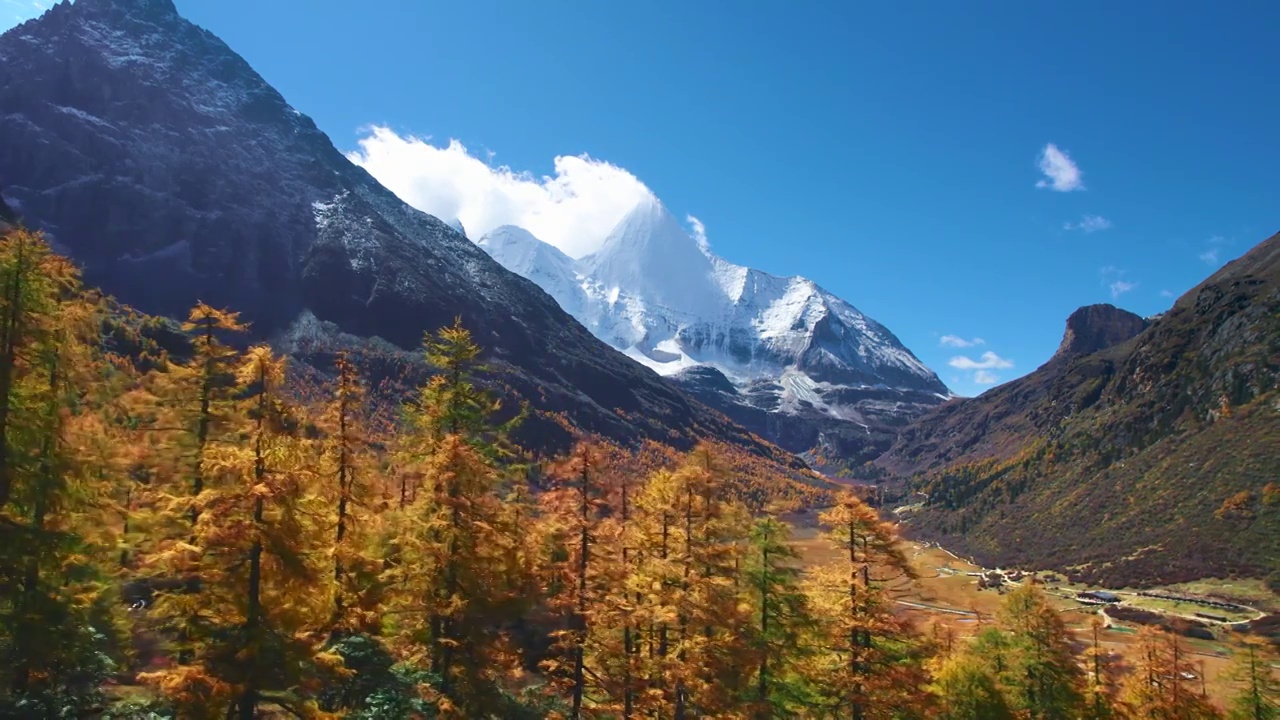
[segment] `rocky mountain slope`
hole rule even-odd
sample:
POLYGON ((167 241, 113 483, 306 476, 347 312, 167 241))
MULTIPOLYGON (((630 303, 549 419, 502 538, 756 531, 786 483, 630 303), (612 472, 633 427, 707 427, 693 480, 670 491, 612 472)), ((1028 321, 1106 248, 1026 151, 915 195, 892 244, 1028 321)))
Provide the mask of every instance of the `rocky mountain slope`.
POLYGON ((499 227, 477 243, 507 268, 537 283, 596 335, 635 360, 675 380, 706 403, 794 453, 814 451, 856 463, 873 458, 889 446, 896 428, 950 397, 948 389, 889 330, 844 301, 801 277, 782 278, 727 262, 700 245, 655 197, 644 199, 617 224, 594 254, 574 260, 519 227, 499 227))
POLYGON ((1243 575, 1268 577, 1280 586, 1280 237, 1269 238, 1178 299, 1170 310, 1150 322, 1108 306, 1085 308, 1071 316, 1060 352, 1036 372, 974 398, 949 402, 914 423, 876 463, 902 477, 914 477, 912 501, 924 500, 920 510, 909 517, 912 532, 974 555, 985 563, 1052 568, 1117 586, 1243 575))
POLYGON ((31 224, 47 231, 57 247, 84 264, 87 280, 147 312, 178 316, 197 300, 241 310, 258 336, 281 339, 297 348, 361 343, 397 362, 429 332, 461 316, 488 353, 497 378, 545 411, 564 412, 579 426, 619 439, 651 438, 685 443, 699 433, 738 442, 762 454, 775 451, 598 340, 532 283, 504 269, 452 227, 407 206, 343 156, 307 116, 299 112, 217 37, 181 18, 170 0, 82 0, 61 4, 0 36, 0 182, 31 224), (390 342, 369 345, 373 336, 390 342))

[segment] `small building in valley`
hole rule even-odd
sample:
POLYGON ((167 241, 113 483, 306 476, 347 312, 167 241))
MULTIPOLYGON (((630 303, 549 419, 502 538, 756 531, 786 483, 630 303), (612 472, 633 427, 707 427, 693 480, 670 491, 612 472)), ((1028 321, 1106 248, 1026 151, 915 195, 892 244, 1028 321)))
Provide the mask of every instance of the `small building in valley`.
POLYGON ((1116 594, 1105 591, 1085 591, 1077 594, 1078 600, 1105 603, 1117 603, 1121 600, 1116 594))

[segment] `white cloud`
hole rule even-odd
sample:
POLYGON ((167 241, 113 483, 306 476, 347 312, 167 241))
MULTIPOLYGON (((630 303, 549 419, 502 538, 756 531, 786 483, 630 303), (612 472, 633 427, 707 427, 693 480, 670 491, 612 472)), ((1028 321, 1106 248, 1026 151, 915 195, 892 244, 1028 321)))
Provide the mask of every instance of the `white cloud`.
POLYGON ((1039 169, 1047 177, 1037 182, 1036 187, 1041 188, 1049 188, 1056 191, 1063 192, 1078 190, 1083 190, 1082 173, 1079 168, 1066 152, 1059 149, 1054 143, 1049 143, 1042 149, 1038 162, 1039 169))
POLYGON ((1078 224, 1068 223, 1064 224, 1064 230, 1080 230, 1086 233, 1092 233, 1109 229, 1113 226, 1112 222, 1104 217, 1095 215, 1085 215, 1078 224))
POLYGON ((1208 249, 1198 255, 1200 260, 1213 267, 1219 267, 1222 263, 1222 252, 1225 246, 1230 245, 1232 241, 1222 236, 1213 236, 1207 241, 1208 249))
POLYGON ((1126 271, 1115 266, 1108 265, 1100 268, 1099 273, 1102 284, 1109 289, 1112 299, 1117 299, 1122 295, 1135 289, 1139 286, 1139 282, 1125 279, 1126 271))
POLYGON ((948 365, 959 370, 972 371, 972 382, 977 385, 995 385, 1001 378, 993 370, 1012 369, 1015 363, 991 351, 986 351, 976 360, 966 356, 955 356, 948 361, 948 365))
POLYGON ((954 335, 943 335, 939 341, 940 346, 944 347, 961 348, 966 348, 985 344, 985 340, 981 338, 974 338, 970 340, 954 335))
POLYGON ((1138 282, 1129 282, 1121 280, 1117 280, 1110 283, 1109 288, 1113 299, 1119 298, 1122 295, 1138 287, 1138 282))
POLYGON ((1009 360, 1002 358, 992 351, 987 351, 982 354, 979 360, 974 360, 966 356, 955 356, 947 362, 951 367, 962 370, 975 370, 1008 369, 1014 367, 1014 363, 1009 360))
POLYGON ((1168 298, 1173 298, 1175 294, 1171 291, 1166 289, 1162 289, 1159 294, 1161 297, 1168 298))
POLYGON ((494 167, 471 153, 462 143, 452 139, 445 148, 432 145, 429 138, 400 135, 385 127, 372 127, 348 156, 410 205, 447 221, 458 219, 471 237, 477 238, 506 223, 522 227, 576 259, 596 250, 619 220, 639 202, 653 196, 650 190, 632 174, 620 167, 585 156, 556 156, 553 176, 539 177, 504 166, 494 167))
POLYGON ((706 229, 704 223, 696 217, 691 214, 686 216, 686 221, 690 226, 692 235, 699 245, 704 251, 709 250, 710 246, 706 233, 706 229))

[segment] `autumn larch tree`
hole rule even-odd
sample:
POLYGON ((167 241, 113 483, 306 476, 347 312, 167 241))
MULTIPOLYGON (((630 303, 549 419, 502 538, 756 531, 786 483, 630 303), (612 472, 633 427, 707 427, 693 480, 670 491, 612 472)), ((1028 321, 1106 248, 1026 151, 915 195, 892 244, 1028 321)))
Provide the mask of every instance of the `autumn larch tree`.
POLYGON ((1133 717, 1154 720, 1211 720, 1221 716, 1207 700, 1189 686, 1189 678, 1195 678, 1197 668, 1191 663, 1187 651, 1179 636, 1145 625, 1139 632, 1137 641, 1131 652, 1131 671, 1122 685, 1121 699, 1127 712, 1133 717))
POLYGON ((437 686, 423 689, 443 714, 481 717, 503 710, 501 680, 519 667, 519 659, 505 632, 505 626, 519 616, 529 598, 519 596, 519 554, 511 550, 522 541, 511 522, 517 515, 502 500, 503 491, 516 480, 504 475, 503 460, 513 455, 504 426, 493 418, 501 407, 491 393, 474 384, 480 351, 459 321, 425 341, 427 361, 439 371, 406 408, 406 427, 397 440, 400 468, 420 478, 421 487, 401 515, 385 577, 390 597, 386 613, 393 626, 395 645, 406 662, 425 665, 437 679, 437 686))
POLYGON ((265 701, 305 714, 315 709, 316 682, 323 666, 337 661, 320 651, 332 609, 325 594, 313 591, 322 578, 333 573, 317 550, 327 547, 324 498, 314 491, 316 484, 304 438, 298 435, 296 412, 284 399, 285 363, 264 346, 251 348, 236 369, 237 401, 226 419, 236 441, 208 445, 201 464, 204 483, 193 507, 198 511, 191 544, 157 555, 152 562, 185 564, 192 553, 197 557, 199 592, 165 594, 155 606, 160 615, 195 621, 188 624, 189 662, 146 675, 179 708, 200 717, 212 713, 251 720, 265 701))
POLYGON ((895 529, 852 493, 847 493, 819 517, 824 537, 839 549, 842 561, 813 570, 807 582, 817 617, 824 621, 820 632, 829 662, 818 673, 825 697, 823 701, 835 716, 857 719, 891 716, 895 711, 923 702, 925 678, 918 662, 910 656, 911 632, 893 612, 892 599, 886 592, 887 584, 912 577, 915 573, 900 546, 895 529))
POLYGON ((1050 606, 1046 597, 1034 584, 1028 582, 1015 587, 1006 597, 997 616, 997 627, 1007 635, 1011 643, 1010 661, 1000 677, 1011 706, 1033 718, 1048 720, 1065 720, 1078 717, 1083 705, 1083 674, 1072 649, 1070 635, 1060 615, 1050 606))
POLYGON ((115 479, 92 466, 91 433, 97 423, 88 420, 100 399, 93 381, 105 366, 96 334, 101 320, 98 305, 82 291, 78 273, 69 261, 53 253, 41 236, 19 230, 0 239, 0 492, 0 689, 0 713, 20 717, 44 717, 85 711, 85 705, 97 700, 106 669, 101 660, 104 648, 98 637, 114 632, 106 572, 117 538, 106 520, 115 479))

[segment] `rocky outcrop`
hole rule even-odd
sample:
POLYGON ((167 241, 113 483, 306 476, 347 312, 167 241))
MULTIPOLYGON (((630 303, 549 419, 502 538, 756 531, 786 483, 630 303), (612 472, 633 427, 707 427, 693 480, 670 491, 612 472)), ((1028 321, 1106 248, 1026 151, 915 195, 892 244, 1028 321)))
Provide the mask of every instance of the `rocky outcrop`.
POLYGON ((1147 328, 1149 322, 1140 316, 1108 304, 1097 304, 1079 308, 1068 317, 1063 338, 1054 358, 1071 358, 1096 352, 1127 341, 1147 328))

